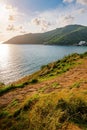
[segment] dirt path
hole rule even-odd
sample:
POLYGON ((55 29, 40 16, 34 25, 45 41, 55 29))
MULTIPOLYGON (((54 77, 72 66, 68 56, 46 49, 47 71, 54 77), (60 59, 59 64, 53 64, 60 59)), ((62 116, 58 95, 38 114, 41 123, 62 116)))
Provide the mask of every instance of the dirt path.
MULTIPOLYGON (((23 88, 19 88, 17 89, 7 93, 1 96, 0 97, 0 108, 7 106, 11 101, 12 103, 12 100, 17 99, 18 99, 19 102, 24 101, 22 100, 26 99, 26 97, 31 95, 37 92, 38 92, 39 89, 45 87, 45 86, 49 86, 56 82, 56 83, 60 84, 61 88, 61 89, 67 87, 71 87, 69 86, 73 85, 73 83, 81 81, 83 81, 81 85, 82 88, 87 89, 87 59, 83 61, 83 64, 80 64, 74 68, 69 71, 65 73, 60 76, 59 76, 54 79, 53 79, 39 83, 38 83, 34 85, 29 85, 23 88)), ((57 87, 56 89, 59 91, 59 90, 57 87)), ((53 91, 54 91, 54 89, 50 90, 53 91)))

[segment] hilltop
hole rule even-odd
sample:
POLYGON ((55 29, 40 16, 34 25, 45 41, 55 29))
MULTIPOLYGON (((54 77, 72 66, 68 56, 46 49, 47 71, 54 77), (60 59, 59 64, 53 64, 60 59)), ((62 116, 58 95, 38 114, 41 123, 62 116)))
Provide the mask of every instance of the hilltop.
POLYGON ((78 25, 70 25, 60 28, 58 28, 54 30, 48 32, 42 33, 31 33, 27 34, 14 37, 4 43, 15 44, 41 44, 56 45, 73 45, 77 44, 81 41, 87 41, 87 28, 86 26, 78 25))
POLYGON ((0 130, 72 130, 86 130, 87 128, 87 53, 81 54, 79 54, 75 53, 55 62, 42 66, 40 71, 37 72, 29 76, 27 76, 23 78, 18 81, 6 86, 5 85, 1 83, 0 86, 0 130))

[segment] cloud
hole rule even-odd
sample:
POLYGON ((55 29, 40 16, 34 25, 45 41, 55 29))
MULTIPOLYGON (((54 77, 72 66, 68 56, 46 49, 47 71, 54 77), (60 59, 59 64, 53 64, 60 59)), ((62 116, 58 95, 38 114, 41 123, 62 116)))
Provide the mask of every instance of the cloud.
POLYGON ((20 31, 20 33, 24 34, 28 33, 25 31, 20 31))
POLYGON ((23 26, 21 25, 17 26, 12 24, 9 24, 6 29, 6 31, 9 31, 14 32, 15 31, 16 32, 17 31, 22 33, 25 32, 23 26))
POLYGON ((70 22, 68 23, 73 22, 74 18, 73 16, 69 15, 68 16, 64 16, 64 21, 66 21, 67 23, 70 22))
POLYGON ((76 0, 78 4, 79 3, 85 5, 86 4, 87 6, 87 0, 76 0))
POLYGON ((12 24, 11 26, 10 23, 6 29, 8 31, 15 31, 16 29, 14 25, 12 24))
MULTIPOLYGON (((79 5, 75 4, 77 5, 70 4, 68 5, 66 5, 68 6, 63 8, 65 9, 59 8, 57 8, 53 10, 48 10, 43 12, 39 12, 37 15, 37 17, 34 17, 31 21, 32 25, 33 26, 29 25, 29 29, 32 30, 31 27, 36 29, 38 32, 38 30, 43 31, 47 31, 57 28, 62 27, 66 25, 73 24, 82 24, 83 22, 82 23, 82 18, 83 16, 83 20, 86 21, 87 18, 85 17, 87 12, 87 8, 83 6, 79 5)), ((85 23, 87 22, 84 22, 84 24, 85 23)), ((70 0, 66 0, 68 1, 70 0)))
POLYGON ((75 19, 76 18, 71 15, 63 15, 58 19, 58 23, 57 21, 58 25, 65 26, 71 24, 73 24, 75 19))
POLYGON ((76 10, 76 14, 80 14, 78 15, 83 14, 87 12, 87 9, 85 8, 78 8, 80 9, 76 10))
POLYGON ((2 6, 0 2, 0 28, 6 37, 7 36, 11 37, 17 35, 25 33, 36 33, 41 32, 48 31, 52 30, 56 28, 62 27, 66 25, 73 24, 80 24, 87 25, 87 5, 87 0, 60 0, 63 2, 67 2, 66 5, 62 4, 63 5, 54 9, 51 9, 39 12, 32 11, 28 10, 29 11, 19 10, 17 7, 19 6, 13 6, 9 4, 10 5, 5 5, 6 3, 2 6), (22 12, 23 11, 25 12, 22 12))
POLYGON ((19 26, 19 29, 22 30, 23 28, 23 26, 19 26))
POLYGON ((41 25, 41 20, 38 18, 36 18, 32 20, 32 24, 33 23, 36 25, 41 25))
POLYGON ((72 0, 63 0, 63 2, 67 2, 70 3, 74 1, 72 0))
POLYGON ((8 20, 11 21, 15 21, 15 17, 13 15, 9 15, 9 16, 8 20))
POLYGON ((9 4, 7 5, 6 3, 5 7, 8 11, 9 10, 13 9, 13 6, 9 4))
POLYGON ((8 5, 4 5, 5 9, 7 10, 8 14, 12 16, 16 15, 20 14, 19 13, 18 9, 14 6, 7 4, 8 5))
POLYGON ((18 21, 25 15, 19 11, 17 7, 10 5, 4 5, 4 7, 7 12, 8 17, 8 21, 12 22, 17 21, 18 21))
POLYGON ((75 1, 75 2, 83 5, 87 5, 87 0, 63 0, 63 2, 67 2, 70 3, 75 1))
POLYGON ((48 22, 45 18, 41 18, 37 17, 39 18, 34 18, 31 22, 37 26, 41 27, 42 32, 43 31, 46 31, 51 24, 51 22, 48 22))

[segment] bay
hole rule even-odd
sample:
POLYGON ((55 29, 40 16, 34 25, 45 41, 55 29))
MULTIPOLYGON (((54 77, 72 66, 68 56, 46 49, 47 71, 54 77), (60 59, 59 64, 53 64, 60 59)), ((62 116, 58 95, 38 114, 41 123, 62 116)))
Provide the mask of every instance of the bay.
POLYGON ((87 46, 57 46, 39 45, 30 45, 25 44, 21 45, 17 44, 0 44, 0 82, 9 83, 17 80, 20 79, 20 78, 33 73, 41 68, 41 66, 57 60, 63 58, 63 57, 68 55, 72 53, 82 53, 87 51, 87 46))

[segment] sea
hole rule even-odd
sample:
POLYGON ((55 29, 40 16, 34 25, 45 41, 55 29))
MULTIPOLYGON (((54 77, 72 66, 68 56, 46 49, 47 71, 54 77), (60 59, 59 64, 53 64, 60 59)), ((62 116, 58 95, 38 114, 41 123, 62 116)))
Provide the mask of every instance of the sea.
POLYGON ((79 54, 83 53, 87 51, 87 46, 67 46, 45 45, 40 45, 22 44, 23 45, 15 44, 0 44, 0 82, 4 82, 6 84, 10 83, 19 79, 23 77, 31 74, 39 70, 41 67, 42 66, 60 59, 63 58, 63 57, 73 53, 79 53, 79 54))

